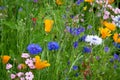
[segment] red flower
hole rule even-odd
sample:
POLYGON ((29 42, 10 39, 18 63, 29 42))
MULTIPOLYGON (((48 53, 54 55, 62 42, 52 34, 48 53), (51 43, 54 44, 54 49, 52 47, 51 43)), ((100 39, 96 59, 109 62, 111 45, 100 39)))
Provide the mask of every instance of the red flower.
POLYGON ((32 18, 32 21, 35 23, 37 19, 38 18, 32 18))

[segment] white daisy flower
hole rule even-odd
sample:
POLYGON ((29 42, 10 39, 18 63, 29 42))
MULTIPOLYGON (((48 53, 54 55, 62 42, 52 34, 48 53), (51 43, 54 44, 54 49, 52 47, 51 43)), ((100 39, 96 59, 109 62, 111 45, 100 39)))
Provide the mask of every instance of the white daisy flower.
POLYGON ((91 35, 87 35, 85 39, 85 41, 90 43, 90 45, 100 45, 102 43, 102 39, 96 35, 95 36, 91 35))

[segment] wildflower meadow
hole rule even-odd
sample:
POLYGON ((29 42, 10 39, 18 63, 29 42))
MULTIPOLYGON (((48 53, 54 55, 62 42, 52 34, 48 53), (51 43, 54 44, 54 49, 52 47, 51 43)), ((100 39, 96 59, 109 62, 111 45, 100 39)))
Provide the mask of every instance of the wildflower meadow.
POLYGON ((120 0, 0 0, 0 80, 120 80, 120 0))

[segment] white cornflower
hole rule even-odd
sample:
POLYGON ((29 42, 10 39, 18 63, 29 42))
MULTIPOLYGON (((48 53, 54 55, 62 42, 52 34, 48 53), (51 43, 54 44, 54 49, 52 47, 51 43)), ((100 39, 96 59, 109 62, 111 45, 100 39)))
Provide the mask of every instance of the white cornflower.
POLYGON ((87 35, 85 39, 85 41, 90 43, 90 45, 100 45, 102 43, 102 39, 99 37, 95 35, 96 36, 91 35, 87 35))
POLYGON ((120 28, 120 15, 116 16, 113 18, 113 21, 116 23, 114 24, 120 28))

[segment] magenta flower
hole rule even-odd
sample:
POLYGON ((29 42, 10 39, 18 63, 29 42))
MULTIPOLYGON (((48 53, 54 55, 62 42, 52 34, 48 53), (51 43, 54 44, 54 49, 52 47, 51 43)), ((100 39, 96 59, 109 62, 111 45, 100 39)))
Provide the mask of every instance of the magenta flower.
POLYGON ((7 65, 6 63, 6 69, 8 70, 12 68, 12 66, 9 62, 7 65))
POLYGON ((24 58, 29 58, 31 56, 27 53, 22 53, 21 57, 24 58))
POLYGON ((26 80, 33 80, 34 76, 32 72, 27 72, 25 73, 26 77, 25 75, 26 80))
POLYGON ((11 79, 15 79, 16 77, 16 75, 15 74, 11 74, 10 78, 11 76, 11 79))

